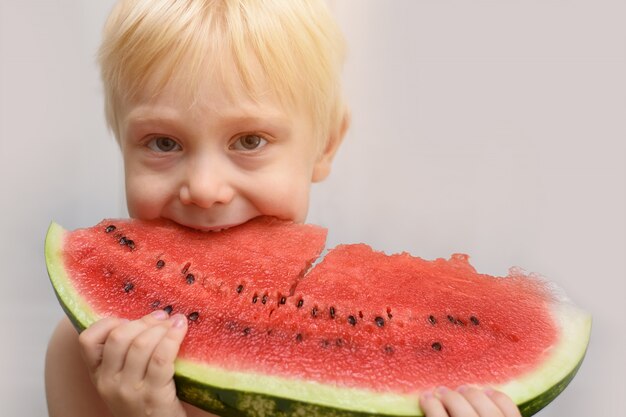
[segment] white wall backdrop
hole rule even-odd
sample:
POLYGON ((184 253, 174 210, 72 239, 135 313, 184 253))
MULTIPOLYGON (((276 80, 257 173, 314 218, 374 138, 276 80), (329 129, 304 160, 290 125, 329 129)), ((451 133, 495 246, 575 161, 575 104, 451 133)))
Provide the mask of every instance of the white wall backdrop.
MULTIPOLYGON (((330 227, 329 244, 363 241, 388 252, 408 251, 426 258, 446 257, 453 252, 468 252, 479 271, 503 275, 513 264, 544 275, 564 288, 574 301, 594 314, 594 326, 588 355, 575 381, 540 416, 617 416, 625 413, 626 333, 623 322, 626 315, 626 121, 626 8, 622 1, 600 0, 497 1, 333 0, 333 7, 349 41, 350 52, 345 72, 345 87, 353 112, 353 124, 329 181, 315 187, 309 221, 330 227)), ((43 361, 48 336, 62 314, 47 280, 43 258, 43 237, 52 218, 71 228, 92 225, 104 217, 125 216, 121 163, 115 144, 104 126, 101 91, 94 59, 100 31, 113 0, 0 0, 0 162, 2 250, 0 260, 5 272, 0 280, 0 322, 4 339, 0 344, 0 400, 3 415, 44 416, 43 361)))

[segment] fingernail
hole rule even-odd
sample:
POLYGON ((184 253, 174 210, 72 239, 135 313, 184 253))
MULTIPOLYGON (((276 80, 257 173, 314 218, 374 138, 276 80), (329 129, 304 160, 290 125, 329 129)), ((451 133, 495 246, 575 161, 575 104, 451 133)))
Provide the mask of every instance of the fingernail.
POLYGON ((444 395, 448 392, 448 388, 444 387, 445 386, 441 386, 436 389, 436 393, 439 395, 444 395))
POLYGON ((151 313, 152 317, 158 320, 164 320, 169 317, 168 313, 166 311, 162 310, 156 310, 151 313))
POLYGON ((468 390, 468 386, 466 385, 462 385, 458 387, 457 387, 456 391, 460 393, 466 392, 468 390))
POLYGON ((431 392, 430 390, 422 393, 422 398, 427 399, 431 399, 433 396, 432 390, 431 392))
POLYGON ((495 391, 493 389, 489 388, 485 388, 483 391, 486 395, 491 396, 493 395, 495 391))
POLYGON ((177 328, 185 327, 183 326, 185 325, 187 320, 185 316, 181 314, 177 314, 172 318, 173 322, 173 326, 177 328))

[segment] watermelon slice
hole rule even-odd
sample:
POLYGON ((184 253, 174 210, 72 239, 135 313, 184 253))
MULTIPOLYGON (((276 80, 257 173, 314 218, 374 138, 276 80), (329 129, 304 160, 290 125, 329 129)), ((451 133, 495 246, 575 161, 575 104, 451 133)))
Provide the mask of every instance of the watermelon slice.
POLYGON ((216 233, 197 232, 164 221, 106 220, 93 227, 69 232, 53 222, 46 238, 46 260, 50 278, 60 303, 79 331, 101 318, 112 315, 136 319, 158 308, 186 314, 190 327, 177 360, 175 376, 179 398, 219 415, 246 416, 364 416, 368 415, 419 416, 418 393, 442 385, 474 384, 493 387, 507 393, 518 405, 523 415, 532 415, 554 399, 572 379, 583 361, 590 334, 591 318, 547 282, 514 269, 505 278, 476 273, 465 254, 429 261, 406 254, 386 255, 361 244, 340 246, 329 251, 322 261, 312 266, 323 250, 326 231, 320 227, 259 218, 240 226, 216 233))

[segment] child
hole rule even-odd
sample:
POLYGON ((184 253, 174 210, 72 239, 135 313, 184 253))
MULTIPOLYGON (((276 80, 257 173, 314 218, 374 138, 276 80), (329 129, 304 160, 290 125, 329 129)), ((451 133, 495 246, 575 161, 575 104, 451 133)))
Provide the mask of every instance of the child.
MULTIPOLYGON (((341 96, 340 75, 344 51, 342 37, 322 0, 121 0, 106 23, 100 58, 105 89, 107 120, 120 145, 124 160, 127 203, 130 216, 145 219, 164 217, 193 228, 209 232, 235 226, 262 214, 300 222, 305 221, 311 183, 323 180, 329 173, 332 161, 347 128, 349 116, 341 96)), ((173 380, 174 360, 187 329, 186 317, 158 311, 136 321, 109 318, 101 320, 78 336, 66 318, 60 323, 52 337, 46 360, 46 382, 49 413, 52 417, 93 416, 140 416, 163 417, 203 416, 210 415, 177 399, 173 380)), ((503 394, 462 386, 455 390, 440 388, 433 394, 425 393, 419 401, 428 416, 520 416, 514 404, 503 394)))

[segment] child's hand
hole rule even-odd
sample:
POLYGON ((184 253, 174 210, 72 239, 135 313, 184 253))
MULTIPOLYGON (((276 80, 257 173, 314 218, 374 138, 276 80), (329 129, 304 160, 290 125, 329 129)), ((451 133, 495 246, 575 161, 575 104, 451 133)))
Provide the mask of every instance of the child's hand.
POLYGON ((420 405, 426 417, 522 417, 517 407, 510 398, 501 392, 490 390, 482 390, 477 388, 466 386, 460 386, 456 391, 441 387, 436 390, 434 394, 430 392, 424 393, 420 398, 420 405))
POLYGON ((184 417, 186 414, 177 396, 173 379, 174 371, 174 361, 187 330, 187 319, 182 315, 176 315, 168 319, 168 314, 160 309, 138 320, 131 321, 114 318, 107 318, 99 321, 84 331, 79 338, 82 353, 92 380, 99 394, 107 404, 114 416, 121 417, 143 416, 160 417, 184 417))

